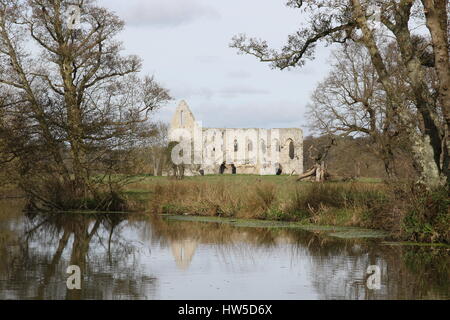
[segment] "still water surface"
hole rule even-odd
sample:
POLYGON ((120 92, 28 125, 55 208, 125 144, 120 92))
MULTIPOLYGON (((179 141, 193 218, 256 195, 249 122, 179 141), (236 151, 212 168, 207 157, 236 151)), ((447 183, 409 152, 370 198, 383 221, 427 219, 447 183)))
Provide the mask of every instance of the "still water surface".
POLYGON ((380 239, 373 240, 338 239, 316 232, 282 228, 237 227, 225 224, 119 215, 26 215, 7 208, 5 202, 0 202, 0 299, 450 299, 450 261, 448 248, 383 245, 380 239), (68 290, 66 284, 68 265, 79 265, 82 270, 82 290, 68 290), (378 265, 381 271, 381 289, 369 290, 366 285, 367 277, 366 271, 369 265, 378 265))

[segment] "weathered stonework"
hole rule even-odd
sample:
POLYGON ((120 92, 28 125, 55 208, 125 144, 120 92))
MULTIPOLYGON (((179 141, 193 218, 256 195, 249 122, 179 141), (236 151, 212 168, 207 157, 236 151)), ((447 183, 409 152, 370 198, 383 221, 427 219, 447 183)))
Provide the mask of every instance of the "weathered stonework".
POLYGON ((190 145, 191 157, 193 164, 188 166, 187 175, 197 175, 201 169, 206 174, 219 174, 221 165, 224 161, 227 167, 225 174, 232 174, 232 165, 236 166, 236 174, 243 174, 274 175, 280 167, 283 174, 290 174, 294 172, 298 174, 303 173, 303 131, 299 128, 268 129, 242 128, 238 129, 212 128, 203 128, 201 124, 196 121, 194 115, 185 101, 181 101, 172 119, 169 130, 169 139, 176 142, 191 141, 190 145))

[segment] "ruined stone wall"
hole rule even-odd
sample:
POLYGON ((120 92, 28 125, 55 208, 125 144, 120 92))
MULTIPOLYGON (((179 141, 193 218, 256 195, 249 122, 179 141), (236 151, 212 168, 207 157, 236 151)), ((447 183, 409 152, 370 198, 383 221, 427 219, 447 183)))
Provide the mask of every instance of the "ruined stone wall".
POLYGON ((284 129, 271 129, 241 128, 234 129, 214 128, 202 128, 200 124, 196 122, 194 116, 187 105, 183 100, 178 107, 172 120, 169 132, 169 140, 178 142, 188 139, 193 139, 192 151, 194 156, 198 161, 187 174, 198 174, 198 168, 204 169, 205 174, 218 174, 221 163, 225 162, 227 169, 224 174, 232 174, 232 163, 236 168, 238 174, 275 175, 279 166, 283 169, 283 174, 290 174, 294 171, 297 175, 303 172, 303 131, 298 128, 284 129))
POLYGON ((290 174, 294 173, 299 174, 303 173, 303 132, 301 129, 291 128, 284 129, 280 129, 280 141, 281 145, 280 158, 280 162, 283 167, 283 174, 290 174), (290 147, 291 141, 294 147, 294 155, 290 154, 290 147))

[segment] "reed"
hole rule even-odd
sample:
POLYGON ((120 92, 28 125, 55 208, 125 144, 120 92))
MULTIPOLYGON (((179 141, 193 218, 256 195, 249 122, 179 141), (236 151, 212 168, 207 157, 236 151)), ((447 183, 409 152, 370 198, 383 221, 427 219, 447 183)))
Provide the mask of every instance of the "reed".
POLYGON ((417 241, 434 242, 450 242, 449 230, 450 230, 448 209, 449 203, 446 189, 430 192, 410 190, 410 186, 398 184, 394 186, 381 183, 366 182, 298 183, 294 177, 224 176, 191 177, 181 181, 172 180, 165 178, 148 178, 129 185, 128 193, 140 198, 148 212, 160 214, 193 215, 288 221, 326 225, 351 226, 380 229, 390 231, 394 238, 417 241))

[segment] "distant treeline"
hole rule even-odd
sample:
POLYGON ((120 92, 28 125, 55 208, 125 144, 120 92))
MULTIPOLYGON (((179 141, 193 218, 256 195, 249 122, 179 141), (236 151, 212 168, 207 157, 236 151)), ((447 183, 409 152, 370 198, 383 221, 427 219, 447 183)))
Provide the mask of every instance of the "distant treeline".
MULTIPOLYGON (((373 151, 373 144, 368 137, 343 137, 333 136, 335 143, 330 149, 327 157, 326 164, 328 171, 332 176, 346 178, 358 178, 362 177, 383 179, 387 178, 386 170, 383 162, 373 151)), ((413 179, 416 175, 411 158, 410 152, 406 143, 398 146, 395 152, 395 166, 399 179, 413 179)), ((314 164, 314 159, 311 158, 314 153, 311 148, 317 149, 328 145, 330 140, 330 136, 322 136, 318 137, 310 136, 306 136, 304 142, 304 168, 311 168, 314 164)))

